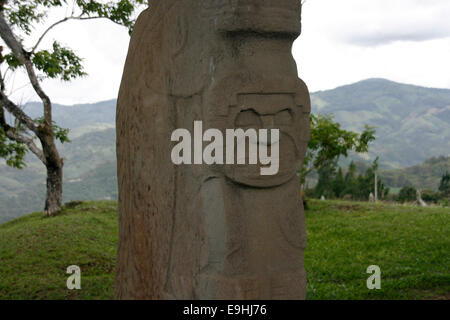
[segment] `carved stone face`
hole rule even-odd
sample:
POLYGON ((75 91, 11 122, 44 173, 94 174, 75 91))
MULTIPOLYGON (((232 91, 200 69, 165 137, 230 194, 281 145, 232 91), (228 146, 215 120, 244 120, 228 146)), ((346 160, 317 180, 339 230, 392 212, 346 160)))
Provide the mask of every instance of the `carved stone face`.
POLYGON ((261 175, 261 164, 254 165, 248 164, 248 149, 247 152, 246 165, 240 165, 238 164, 225 166, 225 175, 233 181, 246 185, 258 187, 269 187, 282 184, 290 180, 296 173, 300 165, 299 152, 301 148, 299 148, 300 141, 295 137, 299 137, 296 129, 300 124, 301 108, 295 104, 294 95, 290 94, 267 93, 263 94, 239 94, 237 98, 237 106, 231 106, 228 118, 228 128, 254 129, 258 131, 260 129, 279 129, 279 139, 272 145, 271 140, 270 133, 265 141, 259 138, 257 141, 247 141, 247 143, 253 143, 258 144, 258 151, 261 145, 266 145, 270 154, 271 148, 278 147, 279 151, 278 173, 274 175, 261 175))
MULTIPOLYGON (((230 180, 239 184, 261 188, 279 186, 294 178, 301 166, 309 137, 309 118, 310 106, 309 95, 304 83, 297 78, 289 77, 270 77, 262 76, 249 79, 242 73, 235 73, 216 82, 214 86, 208 90, 202 102, 206 108, 205 113, 206 127, 220 129, 225 137, 227 129, 265 129, 279 129, 279 140, 272 145, 270 135, 265 139, 258 139, 254 141, 246 140, 246 158, 243 164, 229 164, 217 166, 213 169, 221 172, 230 180), (271 175, 261 175, 261 168, 266 168, 271 166, 261 164, 259 154, 257 164, 250 164, 248 157, 250 150, 248 145, 252 142, 258 146, 258 153, 261 145, 267 146, 268 155, 271 160, 276 161, 271 157, 271 149, 278 147, 279 154, 278 173, 271 175)), ((234 154, 237 161, 237 147, 234 154)))

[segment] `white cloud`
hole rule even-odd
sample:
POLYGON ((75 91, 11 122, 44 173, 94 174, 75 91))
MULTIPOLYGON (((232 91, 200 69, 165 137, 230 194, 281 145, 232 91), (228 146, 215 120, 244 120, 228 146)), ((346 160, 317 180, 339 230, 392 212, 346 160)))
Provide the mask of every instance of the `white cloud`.
POLYGON ((303 11, 303 33, 294 45, 293 54, 297 61, 300 75, 313 91, 327 89, 373 77, 381 77, 396 81, 431 87, 443 87, 450 88, 450 23, 450 1, 442 0, 421 1, 417 0, 344 0, 340 1, 330 0, 307 0, 303 11))
MULTIPOLYGON (((298 65, 300 77, 305 80, 312 91, 328 89, 372 77, 381 77, 396 81, 432 87, 441 87, 450 88, 450 0, 306 0, 303 12, 303 27, 302 34, 293 47, 293 53, 298 65)), ((62 83, 58 81, 45 81, 44 87, 55 102, 69 104, 92 102, 116 98, 118 91, 129 42, 127 30, 110 22, 109 21, 70 22, 59 27, 49 35, 46 44, 50 43, 55 38, 73 48, 81 57, 85 58, 84 64, 89 76, 69 83, 62 83)), ((27 87, 16 92, 13 98, 24 102, 37 99, 31 88, 27 87)), ((17 75, 15 83, 16 89, 24 84, 26 79, 17 75)))
MULTIPOLYGON (((126 28, 115 24, 105 19, 77 21, 68 21, 58 26, 49 33, 40 47, 45 48, 50 46, 53 41, 57 40, 73 49, 83 59, 83 65, 88 76, 68 82, 50 79, 44 81, 43 87, 54 102, 66 104, 87 103, 116 98, 118 93, 130 37, 126 28)), ((23 102, 39 100, 30 86, 23 87, 28 81, 24 74, 19 73, 15 75, 13 100, 23 102)), ((60 10, 52 13, 49 21, 56 21, 64 17, 64 12, 60 10)), ((35 31, 36 36, 25 44, 31 46, 44 29, 42 26, 35 31)))
MULTIPOLYGON (((423 1, 399 0, 379 0, 377 1, 358 1, 359 6, 355 6, 354 14, 351 15, 352 19, 345 19, 345 23, 341 23, 333 29, 337 32, 336 37, 352 44, 369 46, 387 44, 397 41, 423 41, 450 37, 450 1, 423 1)), ((347 1, 348 5, 353 2, 353 6, 355 1, 347 1)), ((351 8, 346 8, 349 12, 353 12, 351 8)))

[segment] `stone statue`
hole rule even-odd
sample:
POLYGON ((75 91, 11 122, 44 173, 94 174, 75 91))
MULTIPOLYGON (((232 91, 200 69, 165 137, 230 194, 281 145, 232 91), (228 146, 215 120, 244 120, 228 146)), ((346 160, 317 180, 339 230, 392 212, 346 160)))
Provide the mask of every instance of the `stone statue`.
POLYGON ((152 0, 149 8, 139 17, 132 36, 118 100, 117 113, 117 146, 120 226, 118 256, 116 272, 116 297, 120 299, 305 299, 306 277, 303 260, 306 236, 300 181, 296 175, 301 166, 309 137, 310 98, 306 85, 298 78, 296 64, 291 53, 292 43, 300 34, 301 3, 297 0, 152 0), (261 165, 215 164, 175 165, 171 160, 171 133, 178 128, 185 128, 192 132, 195 121, 201 120, 205 129, 214 128, 223 131, 235 128, 279 128, 279 172, 274 175, 259 175, 261 165))
POLYGON ((421 190, 419 189, 417 189, 416 192, 416 203, 417 205, 422 207, 426 207, 428 206, 424 200, 423 202, 421 190))

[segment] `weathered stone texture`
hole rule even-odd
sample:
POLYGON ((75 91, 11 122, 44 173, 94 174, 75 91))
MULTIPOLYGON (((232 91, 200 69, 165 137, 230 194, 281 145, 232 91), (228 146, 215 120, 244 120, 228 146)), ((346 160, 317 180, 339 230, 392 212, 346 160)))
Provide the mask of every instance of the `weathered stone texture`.
POLYGON ((297 76, 297 68, 291 53, 292 43, 300 33, 300 1, 296 0, 153 0, 150 8, 141 14, 133 32, 119 95, 117 114, 117 143, 120 225, 118 259, 116 274, 116 298, 125 299, 305 299, 306 281, 303 260, 306 233, 299 181, 296 175, 305 154, 309 133, 310 102, 307 87, 297 76), (239 126, 247 111, 251 111, 250 122, 251 127, 280 128, 280 172, 274 176, 259 176, 259 166, 225 165, 173 165, 170 156, 174 143, 170 142, 171 133, 178 128, 188 128, 192 133, 194 120, 202 120, 204 128, 217 128, 223 130, 239 126))

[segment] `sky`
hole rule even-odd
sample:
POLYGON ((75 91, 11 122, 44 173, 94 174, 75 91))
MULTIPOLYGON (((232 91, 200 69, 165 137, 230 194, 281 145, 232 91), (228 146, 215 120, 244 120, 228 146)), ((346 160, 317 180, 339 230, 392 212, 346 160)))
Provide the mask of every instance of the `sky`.
MULTIPOLYGON (((302 35, 294 42, 293 55, 297 62, 300 77, 305 81, 312 92, 330 89, 369 78, 384 78, 395 81, 429 87, 450 88, 450 0, 306 0, 303 7, 302 22, 302 35)), ((118 91, 128 48, 129 38, 127 30, 106 20, 72 21, 59 26, 49 33, 42 46, 50 45, 55 39, 72 48, 84 61, 85 70, 89 76, 67 83, 63 83, 57 80, 45 80, 43 86, 54 103, 68 104, 89 103, 116 98, 118 91)), ((24 103, 38 100, 24 77, 19 74, 10 80, 14 88, 12 98, 17 102, 24 103)), ((49 22, 58 20, 66 13, 60 10, 52 13, 49 18, 49 22)), ((38 27, 36 35, 40 34, 38 27)))

